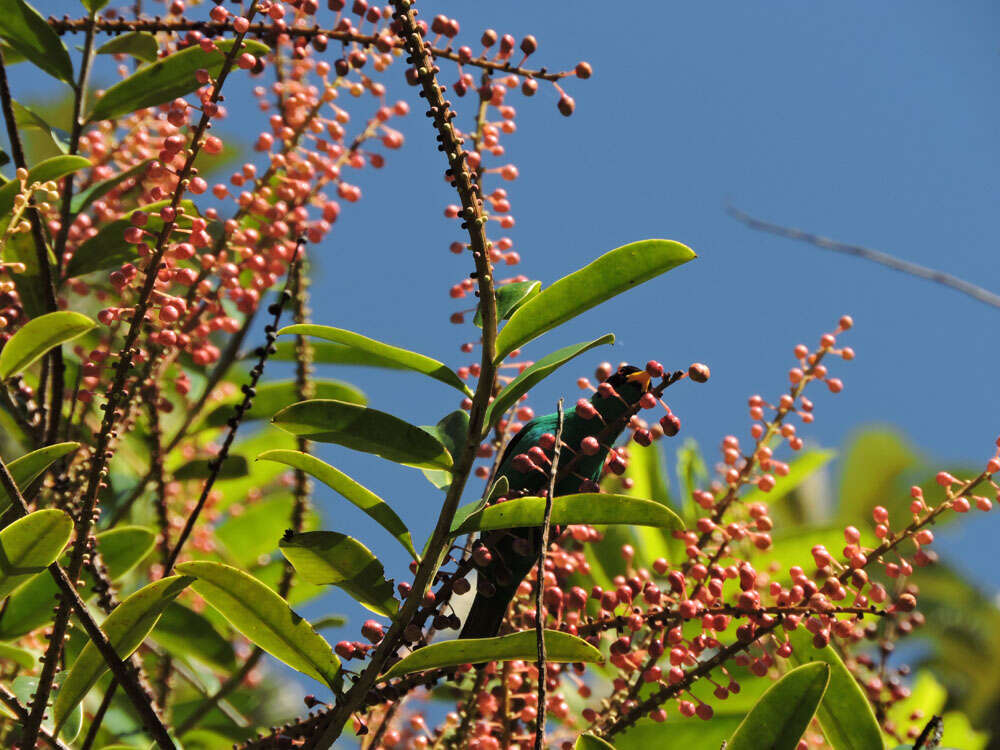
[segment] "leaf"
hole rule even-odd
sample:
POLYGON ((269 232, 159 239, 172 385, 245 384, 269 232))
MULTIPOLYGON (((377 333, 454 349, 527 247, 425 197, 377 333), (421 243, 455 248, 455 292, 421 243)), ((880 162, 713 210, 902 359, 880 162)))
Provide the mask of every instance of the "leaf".
POLYGON ((380 360, 396 362, 403 368, 424 374, 443 383, 450 385, 468 396, 473 395, 471 389, 459 378, 457 374, 441 362, 421 354, 387 344, 347 330, 326 326, 306 324, 297 324, 285 327, 278 331, 278 335, 303 335, 317 337, 376 357, 380 360))
POLYGON ((97 54, 126 54, 147 63, 154 63, 158 58, 159 46, 154 35, 144 32, 132 32, 111 39, 96 50, 97 54))
POLYGON ((26 670, 34 670, 36 661, 35 655, 28 651, 6 643, 0 643, 0 660, 6 660, 11 661, 26 670))
MULTIPOLYGON (((80 444, 75 442, 65 442, 44 447, 31 452, 11 461, 7 467, 18 488, 23 492, 54 462, 79 448, 80 444)), ((0 487, 0 513, 4 512, 11 505, 12 499, 4 488, 0 487)))
POLYGON ((347 618, 339 615, 328 615, 313 621, 312 625, 315 630, 338 628, 347 624, 347 618))
MULTIPOLYGON (((32 697, 37 690, 38 678, 29 676, 18 676, 11 685, 12 690, 24 706, 30 705, 32 697)), ((82 729, 83 717, 82 705, 78 705, 70 715, 60 733, 61 738, 68 742, 72 742, 82 729)), ((42 725, 51 735, 53 731, 53 725, 49 714, 47 713, 42 725)), ((61 685, 66 672, 57 672, 54 684, 61 685)))
POLYGON ((776 482, 774 487, 770 492, 766 493, 756 489, 746 495, 743 501, 749 507, 750 503, 759 502, 773 504, 785 497, 797 488, 812 475, 836 457, 836 452, 831 450, 809 450, 798 455, 789 465, 789 473, 783 477, 776 477, 776 482))
MULTIPOLYGON (((625 473, 617 483, 613 474, 604 481, 621 494, 642 499, 647 498, 673 510, 663 465, 663 460, 658 442, 645 447, 634 443, 629 445, 629 459, 625 473), (625 487, 623 480, 631 480, 631 487, 625 487)), ((671 531, 667 529, 636 526, 633 530, 637 540, 633 546, 638 557, 637 565, 651 566, 657 558, 677 559, 676 554, 681 553, 683 549, 682 542, 673 538, 671 531)))
POLYGON ((36 130, 47 143, 48 149, 56 155, 65 154, 69 146, 55 135, 52 128, 43 118, 27 107, 12 99, 11 104, 16 124, 21 130, 36 130))
MULTIPOLYGON (((173 472, 173 479, 180 481, 199 479, 206 479, 212 472, 211 466, 216 459, 196 459, 186 463, 173 472)), ((248 476, 248 460, 242 455, 229 455, 222 463, 217 476, 228 479, 248 476)))
POLYGON ((528 367, 502 389, 487 409, 484 421, 484 436, 488 433, 490 428, 500 421, 506 411, 515 405, 520 397, 568 361, 597 346, 614 343, 615 337, 609 333, 595 340, 565 347, 549 354, 528 367))
POLYGON ((78 337, 96 327, 96 323, 85 315, 72 311, 65 310, 48 313, 30 320, 10 338, 0 351, 0 380, 5 380, 21 372, 42 357, 53 348, 78 337))
POLYGON ((182 563, 176 567, 179 572, 197 577, 191 587, 198 593, 250 641, 287 665, 332 687, 336 685, 340 662, 327 641, 314 631, 308 622, 293 611, 283 599, 266 585, 247 573, 220 563, 203 561, 182 563))
MULTIPOLYGON (((660 503, 621 495, 590 493, 559 496, 552 500, 551 523, 555 525, 580 524, 618 524, 652 526, 676 529, 683 529, 683 524, 678 516, 660 503)), ((529 496, 510 500, 490 506, 471 516, 452 532, 455 536, 475 531, 516 528, 543 525, 545 498, 529 496)))
POLYGON ((605 254, 583 268, 557 281, 523 304, 511 317, 498 336, 496 362, 500 362, 511 352, 544 333, 608 299, 636 286, 696 257, 690 249, 679 243, 666 240, 645 240, 620 247, 605 254))
MULTIPOLYGON (((445 416, 435 426, 422 426, 422 428, 440 441, 453 457, 464 449, 468 435, 470 418, 466 411, 458 409, 445 416)), ((450 471, 423 469, 423 474, 432 484, 440 489, 445 490, 450 486, 452 477, 450 471)))
POLYGON ((684 519, 693 519, 697 512, 692 496, 695 490, 708 484, 709 474, 699 446, 695 439, 688 437, 676 451, 675 458, 675 468, 679 483, 680 505, 684 519))
POLYGON ((175 601, 165 609, 152 634, 153 638, 168 651, 183 658, 191 657, 210 667, 225 671, 232 671, 236 664, 236 656, 230 641, 223 637, 204 616, 175 601))
POLYGON ((0 601, 57 559, 72 535, 73 525, 72 519, 63 510, 47 509, 34 512, 15 521, 0 532, 0 601))
MULTIPOLYGON (((178 575, 161 579, 145 586, 123 600, 108 616, 102 624, 101 628, 121 659, 125 659, 138 648, 153 629, 165 608, 194 580, 190 576, 178 575)), ((88 642, 72 665, 53 706, 53 714, 56 727, 61 727, 70 713, 82 700, 108 668, 104 659, 93 642, 88 642)))
MULTIPOLYGON (((404 371, 410 369, 395 361, 380 358, 370 353, 339 344, 321 341, 312 344, 314 364, 336 364, 350 366, 362 366, 404 371)), ((268 358, 273 361, 296 361, 295 342, 289 341, 279 341, 274 344, 276 352, 268 358)))
POLYGON ((94 15, 104 8, 108 4, 109 0, 81 0, 81 3, 86 10, 92 15, 94 15))
MULTIPOLYGON (((522 282, 515 282, 498 287, 495 292, 497 315, 498 320, 506 320, 527 300, 538 294, 541 288, 541 281, 524 281, 522 282)), ((482 309, 481 304, 477 308, 473 322, 478 327, 482 328, 482 309)))
POLYGON ((57 34, 34 8, 22 0, 0 0, 0 38, 4 39, 12 48, 50 75, 73 86, 73 66, 66 48, 57 34))
MULTIPOLYGON (((49 573, 45 572, 37 575, 11 595, 0 619, 0 639, 11 639, 19 637, 51 621, 53 606, 59 589, 49 573)), ((110 581, 116 581, 129 572, 146 557, 155 544, 155 536, 150 530, 140 527, 115 527, 97 535, 98 547, 110 581)), ((88 572, 83 572, 83 578, 88 584, 80 589, 85 595, 90 592, 92 583, 88 572)), ((68 565, 68 556, 64 556, 64 562, 68 565)))
POLYGON ((71 200, 71 212, 76 215, 129 179, 138 178, 137 181, 141 181, 141 177, 145 172, 152 161, 147 159, 132 167, 110 178, 93 184, 73 196, 71 200))
POLYGON ((586 732, 578 737, 574 745, 574 750, 614 750, 614 746, 603 739, 596 736, 589 732, 586 732))
MULTIPOLYGON (((195 73, 200 69, 205 69, 214 77, 221 71, 225 58, 235 40, 215 40, 217 49, 206 53, 199 45, 194 45, 140 68, 130 76, 111 87, 96 102, 87 118, 88 122, 116 119, 142 108, 153 107, 191 93, 200 87, 195 73)), ((248 39, 243 41, 243 50, 259 57, 269 51, 267 45, 248 39)))
MULTIPOLYGON (((124 217, 103 224, 97 234, 84 241, 74 252, 67 266, 65 273, 68 279, 94 272, 116 268, 128 262, 134 261, 138 256, 137 245, 126 242, 124 238, 124 232, 131 224, 131 215, 136 211, 144 211, 149 217, 143 229, 156 235, 164 227, 159 210, 170 203, 165 200, 135 208, 124 217)), ((183 229, 190 228, 190 219, 198 215, 197 209, 191 201, 182 200, 180 204, 184 209, 184 213, 178 216, 177 225, 183 229)))
MULTIPOLYGON (((461 639, 431 644, 410 653, 381 676, 380 681, 412 673, 445 667, 494 661, 533 660, 537 659, 537 646, 536 633, 532 630, 491 638, 478 638, 461 639)), ((580 638, 559 631, 545 630, 543 636, 545 641, 547 662, 585 662, 603 664, 604 659, 599 650, 580 638)))
MULTIPOLYGON (((830 667, 825 664, 809 664, 792 670, 786 674, 766 691, 736 730, 729 742, 728 750, 795 750, 814 715, 830 680, 830 667)), ((867 746, 871 750, 882 745, 879 739, 879 744, 867 746)))
MULTIPOLYGON (((57 180, 69 174, 92 166, 91 162, 84 157, 72 155, 53 156, 40 162, 29 170, 26 182, 28 186, 37 183, 43 183, 53 180, 57 180)), ((0 216, 5 216, 12 211, 15 198, 21 190, 20 181, 14 179, 0 187, 0 216)))
POLYGON ((376 454, 388 460, 417 468, 451 469, 452 458, 443 444, 427 432, 392 415, 372 409, 336 400, 314 399, 294 404, 278 412, 272 419, 276 427, 291 433, 314 441, 336 443, 355 450, 376 454))
POLYGON ((332 531, 316 531, 286 535, 279 544, 279 548, 303 579, 310 583, 319 585, 332 584, 344 590, 365 607, 377 613, 391 618, 395 616, 399 605, 395 597, 392 582, 385 579, 383 565, 366 547, 352 537, 332 531))
POLYGON ((791 662, 798 664, 822 663, 829 667, 830 676, 828 688, 817 713, 826 740, 834 750, 870 750, 883 747, 879 726, 870 704, 860 687, 834 650, 829 646, 817 650, 812 643, 812 635, 802 627, 788 634, 793 647, 791 662))
MULTIPOLYGON (((260 559, 269 558, 276 552, 282 531, 290 525, 296 503, 292 493, 284 492, 244 506, 238 514, 233 514, 216 528, 217 538, 238 564, 248 568, 258 563, 260 559)), ((303 515, 303 530, 313 530, 319 527, 320 519, 314 510, 308 508, 303 515)))
POLYGON ((897 433, 890 429, 873 428, 865 430, 855 435, 844 452, 840 478, 840 500, 837 511, 838 520, 848 523, 853 523, 862 518, 870 518, 873 507, 880 504, 885 505, 893 516, 895 512, 907 514, 910 499, 907 492, 896 492, 903 488, 901 480, 904 472, 918 463, 918 459, 912 447, 897 433), (895 508, 890 502, 897 493, 900 499, 895 508))
MULTIPOLYGON (((281 409, 300 400, 298 393, 298 387, 294 381, 283 381, 266 383, 257 387, 252 406, 243 416, 243 421, 250 420, 268 419, 281 409)), ((315 398, 332 399, 364 406, 368 403, 363 393, 351 384, 333 380, 320 380, 314 382, 315 398)), ((237 393, 209 412, 203 424, 208 427, 220 427, 226 425, 227 421, 234 416, 234 406, 243 400, 243 393, 237 393)))
POLYGON ((303 471, 322 482, 367 514, 399 541, 414 559, 418 559, 409 530, 392 508, 381 498, 339 470, 315 457, 303 452, 288 450, 272 450, 258 455, 257 460, 272 461, 288 465, 303 471))

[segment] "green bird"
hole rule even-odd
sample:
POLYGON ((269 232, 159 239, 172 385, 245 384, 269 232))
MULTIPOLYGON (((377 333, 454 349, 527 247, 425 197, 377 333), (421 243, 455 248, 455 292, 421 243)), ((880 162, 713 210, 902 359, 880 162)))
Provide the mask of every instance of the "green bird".
MULTIPOLYGON (((648 393, 652 376, 648 370, 656 371, 655 362, 646 370, 624 365, 600 385, 590 401, 583 399, 564 417, 560 466, 564 467, 576 458, 573 469, 560 478, 555 487, 555 496, 595 491, 610 447, 625 428, 644 394, 648 393), (610 427, 612 432, 602 435, 610 427)), ((542 531, 540 527, 525 527, 492 533, 472 551, 477 568, 477 589, 474 601, 460 633, 460 638, 496 637, 519 585, 537 561, 542 531)), ((547 490, 558 419, 558 414, 552 413, 532 419, 508 442, 494 479, 505 477, 510 485, 505 498, 542 494, 547 490)))

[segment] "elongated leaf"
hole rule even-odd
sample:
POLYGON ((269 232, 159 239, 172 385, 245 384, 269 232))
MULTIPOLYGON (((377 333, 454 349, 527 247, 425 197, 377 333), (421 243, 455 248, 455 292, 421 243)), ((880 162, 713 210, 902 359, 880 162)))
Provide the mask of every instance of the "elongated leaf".
POLYGON ((234 669, 236 658, 232 644, 216 630, 208 619, 202 615, 175 601, 165 609, 152 634, 153 638, 170 652, 183 658, 191 657, 208 666, 225 671, 234 669))
POLYGON ((396 539, 417 560, 417 556, 411 535, 405 524, 390 506, 381 498, 344 473, 315 457, 298 451, 286 450, 272 450, 261 454, 256 460, 273 461, 285 464, 301 470, 322 482, 359 508, 378 523, 396 539))
MULTIPOLYGON (((522 282, 515 282, 501 286, 496 291, 497 321, 506 320, 522 305, 529 299, 538 294, 541 288, 541 281, 526 281, 522 282)), ((482 328, 482 308, 481 303, 477 308, 473 322, 478 327, 482 328)))
POLYGON ((878 723, 869 702, 860 687, 834 650, 829 645, 820 650, 813 647, 811 634, 803 628, 798 628, 789 634, 793 649, 791 661, 797 664, 811 665, 817 663, 828 667, 830 672, 829 684, 817 714, 825 738, 834 750, 881 750, 883 743, 878 723))
MULTIPOLYGON (((44 183, 53 180, 57 180, 69 174, 91 166, 91 162, 84 157, 72 155, 61 155, 52 157, 40 162, 28 171, 27 184, 44 183)), ((16 179, 8 182, 0 188, 0 216, 4 216, 10 213, 13 207, 15 198, 21 189, 20 182, 16 179)))
MULTIPOLYGON (((126 242, 124 238, 124 232, 131 224, 131 215, 136 211, 144 211, 149 217, 143 229, 156 235, 162 228, 163 222, 159 215, 160 209, 167 205, 169 201, 160 201, 155 203, 137 207, 120 219, 103 224, 98 233, 85 241, 78 247, 67 265, 66 272, 67 279, 98 271, 116 268, 125 263, 133 261, 138 257, 137 245, 126 242)), ((197 208, 189 200, 181 201, 184 212, 178 216, 177 225, 182 228, 190 228, 190 219, 198 215, 197 208)))
MULTIPOLYGON (((206 479, 212 472, 213 459, 196 459, 186 463, 173 472, 173 478, 180 481, 196 479, 206 479)), ((220 478, 230 479, 248 476, 248 461, 244 456, 236 455, 229 455, 223 462, 218 474, 220 478)))
POLYGON ((94 184, 74 195, 71 201, 71 212, 75 214, 82 211, 129 179, 137 178, 144 174, 152 160, 144 160, 138 164, 112 177, 94 184))
MULTIPOLYGON (((121 602, 103 622, 102 629, 119 657, 124 659, 137 649, 153 629, 164 610, 194 579, 183 575, 164 578, 144 586, 121 602)), ((56 727, 61 727, 72 710, 79 703, 107 669, 107 664, 95 645, 89 641, 72 665, 53 706, 53 714, 56 727)))
POLYGON ((815 472, 819 470, 836 457, 836 452, 831 450, 811 450, 800 453, 789 465, 789 473, 783 477, 776 477, 776 484, 768 494, 756 489, 746 495, 744 502, 748 504, 756 502, 774 503, 785 497, 797 488, 815 472))
MULTIPOLYGON (((412 652, 386 672, 380 679, 384 680, 415 672, 470 663, 478 663, 494 661, 533 660, 537 658, 537 646, 536 633, 532 630, 492 638, 462 639, 432 644, 412 652)), ((599 650, 580 638, 559 631, 544 630, 547 660, 551 662, 585 662, 601 664, 605 661, 599 650)))
POLYGON ((73 85, 73 66, 66 48, 57 34, 34 8, 22 0, 0 0, 0 36, 15 50, 48 74, 68 84, 73 85))
MULTIPOLYGON (((323 341, 313 342, 313 363, 318 364, 334 364, 350 366, 361 366, 404 371, 410 369, 395 361, 381 358, 370 353, 339 344, 323 341)), ((275 345, 275 353, 268 358, 273 361, 296 361, 295 341, 277 341, 275 345)), ((251 356, 249 351, 247 357, 251 356)))
POLYGON ((570 360, 597 346, 614 343, 615 338, 613 334, 607 334, 591 342, 584 342, 562 348, 542 358, 527 368, 505 387, 500 392, 488 407, 485 418, 484 435, 502 418, 504 413, 517 403, 518 399, 541 381, 570 360))
POLYGON ((97 49, 97 54, 126 54, 144 62, 153 63, 158 59, 158 52, 159 46, 154 35, 144 32, 134 32, 114 37, 97 49))
MULTIPOLYGON (((216 528, 216 537, 239 567, 250 569, 261 560, 275 552, 283 531, 289 526, 296 504, 295 498, 289 491, 270 495, 260 501, 248 504, 237 514, 233 514, 216 528)), ((320 528, 320 518, 314 510, 307 508, 302 517, 302 531, 310 531, 320 528)))
POLYGON ((39 359, 56 346, 74 339, 96 327, 96 323, 85 315, 72 311, 67 310, 48 313, 29 321, 12 336, 0 351, 0 380, 4 380, 21 372, 39 359))
MULTIPOLYGON (((269 419, 282 408, 299 401, 298 388, 294 381, 270 382, 258 386, 251 408, 243 415, 243 420, 269 419)), ((318 380, 313 383, 316 398, 336 400, 365 406, 368 402, 363 393, 351 384, 333 380, 318 380)), ((208 427, 222 427, 234 416, 234 406, 243 400, 243 393, 238 393, 215 408, 206 416, 204 425, 208 427)))
MULTIPOLYGON (((829 665, 818 663, 801 666, 789 672, 767 690, 736 730, 729 742, 728 750, 795 750, 814 715, 830 680, 830 670, 829 665)), ((879 739, 879 745, 868 746, 869 750, 882 747, 879 739)))
POLYGON ((339 615, 328 615, 320 618, 312 622, 313 628, 317 630, 337 628, 342 627, 347 624, 347 618, 339 615))
POLYGON ((0 660, 6 660, 14 662, 24 669, 29 670, 34 669, 36 661, 35 655, 29 651, 4 643, 0 643, 0 660))
POLYGON ((421 373, 447 384, 470 396, 472 392, 455 372, 442 363, 427 356, 378 341, 347 330, 327 326, 304 324, 296 324, 278 330, 278 335, 302 335, 311 336, 352 348, 383 360, 394 361, 404 368, 421 373))
MULTIPOLYGON (((660 503, 621 495, 585 493, 555 497, 552 504, 551 523, 559 525, 574 524, 618 524, 651 526, 676 529, 684 528, 680 518, 660 503)), ((545 498, 530 496, 510 500, 490 506, 471 516, 452 532, 457 535, 478 531, 535 526, 543 525, 545 498)))
POLYGON ((588 732, 578 737, 574 745, 574 750, 614 750, 614 746, 603 739, 588 732))
POLYGON ((313 399, 294 404, 278 412, 272 419, 275 426, 293 434, 321 442, 335 443, 356 450, 376 454, 391 461, 418 468, 451 469, 452 458, 443 444, 427 432, 392 415, 372 409, 336 400, 313 399))
MULTIPOLYGON (((142 108, 152 107, 191 93, 200 87, 195 74, 200 69, 205 69, 214 77, 222 68, 226 56, 235 40, 216 40, 217 49, 206 53, 198 44, 174 53, 149 65, 143 66, 129 77, 111 87, 96 102, 88 117, 88 122, 118 118, 142 108)), ((259 57, 268 51, 268 46, 256 41, 244 39, 243 50, 259 57)))
MULTIPOLYGON (((58 588, 48 571, 38 574, 12 594, 0 618, 0 639, 12 639, 23 635, 51 621, 53 605, 58 592, 58 588)), ((155 535, 148 529, 133 526, 127 527, 122 526, 97 534, 98 547, 110 581, 116 581, 130 571, 146 557, 155 544, 155 535)), ((88 573, 84 572, 83 577, 87 584, 80 589, 85 595, 91 591, 92 581, 88 573)), ((63 558, 64 564, 68 564, 68 555, 63 558)))
MULTIPOLYGON (((454 458, 457 454, 464 449, 468 435, 470 418, 468 413, 461 408, 450 413, 443 418, 434 426, 422 426, 422 428, 440 441, 454 458)), ((451 471, 422 469, 423 474, 432 484, 440 489, 445 490, 450 486, 452 478, 451 471)))
POLYGON ((217 562, 185 562, 177 566, 177 571, 197 578, 191 587, 198 593, 250 641, 289 666, 332 687, 336 685, 340 662, 327 641, 317 634, 307 621, 294 612, 280 596, 254 577, 240 570, 217 562))
POLYGON ((523 304, 511 317, 498 336, 496 362, 501 361, 511 352, 551 329, 608 299, 696 257, 693 251, 678 242, 653 239, 632 243, 608 252, 583 268, 559 280, 523 304))
MULTIPOLYGON (((13 692, 25 706, 30 705, 31 699, 37 690, 38 677, 23 675, 16 678, 11 685, 13 692)), ((67 719, 59 734, 64 741, 71 742, 76 738, 82 728, 83 716, 82 706, 78 705, 67 719)), ((53 733, 53 723, 50 716, 46 714, 47 718, 44 719, 42 725, 49 733, 53 733)), ((54 683, 61 685, 66 672, 58 672, 54 683)))
POLYGON ((15 521, 0 532, 0 601, 57 559, 70 538, 73 528, 72 519, 63 511, 54 509, 38 510, 15 521))
POLYGON ((365 546, 351 537, 332 531, 316 531, 287 535, 280 541, 279 548, 303 579, 310 583, 320 585, 331 584, 343 589, 365 607, 379 614, 393 618, 398 610, 398 602, 395 598, 392 582, 385 579, 383 565, 365 546))
MULTIPOLYGON (((17 486, 22 492, 54 462, 79 448, 80 443, 72 442, 68 442, 50 445, 33 451, 10 462, 7 467, 17 486)), ((4 512, 10 505, 12 500, 5 489, 0 486, 0 513, 4 512)))
POLYGON ((16 123, 22 131, 29 130, 37 132, 46 143, 49 151, 54 157, 65 153, 69 146, 55 134, 52 127, 39 115, 19 102, 12 100, 11 103, 16 123))

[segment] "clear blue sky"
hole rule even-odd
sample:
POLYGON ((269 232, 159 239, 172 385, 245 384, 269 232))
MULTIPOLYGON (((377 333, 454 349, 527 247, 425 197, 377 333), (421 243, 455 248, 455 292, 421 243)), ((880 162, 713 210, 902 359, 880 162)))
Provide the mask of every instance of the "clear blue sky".
MULTIPOLYGON (((700 259, 565 325, 526 352, 530 357, 614 330, 619 344, 560 372, 536 391, 535 407, 546 411, 561 394, 575 400, 574 380, 603 358, 641 362, 655 357, 671 368, 702 360, 713 368, 709 385, 672 390, 672 408, 710 453, 725 433, 747 434, 746 397, 754 392, 775 396, 784 386, 794 344, 814 341, 844 313, 853 314, 857 328, 842 339, 858 352, 855 362, 835 365, 847 388, 838 398, 816 389, 817 423, 802 433, 823 446, 838 447, 855 428, 881 422, 901 429, 923 453, 946 462, 987 460, 1000 427, 998 311, 938 286, 779 238, 752 232, 723 214, 725 199, 760 217, 878 248, 1000 290, 997 267, 1000 46, 996 3, 845 0, 839 3, 539 2, 508 0, 501 3, 425 2, 424 18, 442 11, 462 21, 461 42, 474 43, 484 27, 539 38, 538 64, 564 69, 585 58, 595 67, 592 80, 567 82, 578 112, 564 120, 546 86, 534 100, 512 99, 519 112, 517 134, 503 141, 522 178, 508 186, 518 225, 509 233, 525 261, 517 270, 548 283, 614 247, 646 236, 676 239, 693 247, 700 259)), ((418 111, 405 122, 406 143, 379 174, 362 174, 363 201, 346 209, 328 241, 313 250, 319 271, 313 290, 314 319, 418 350, 457 366, 468 362, 457 348, 473 329, 449 325, 449 286, 469 271, 468 260, 448 253, 448 243, 461 237, 441 209, 455 199, 441 178, 444 163, 426 119, 418 111)), ((419 474, 335 446, 319 453, 388 499, 422 540, 431 527, 441 497, 419 474)), ((419 424, 432 423, 456 405, 450 388, 405 375, 346 370, 330 374, 360 383, 373 405, 419 424)), ((967 569, 985 568, 1000 526, 1000 510, 950 533, 945 555, 967 569)), ((375 524, 320 490, 328 527, 357 535, 399 571, 406 561, 375 524)), ((239 129, 249 99, 230 96, 231 118, 218 129, 249 143, 256 133, 239 129)), ((340 610, 365 619, 345 597, 334 594, 303 609, 308 617, 340 610)), ((416 102, 415 92, 389 76, 390 91, 416 102)), ((44 12, 79 11, 63 0, 38 6, 44 12)), ((991 591, 1000 589, 995 573, 978 576, 991 591)))

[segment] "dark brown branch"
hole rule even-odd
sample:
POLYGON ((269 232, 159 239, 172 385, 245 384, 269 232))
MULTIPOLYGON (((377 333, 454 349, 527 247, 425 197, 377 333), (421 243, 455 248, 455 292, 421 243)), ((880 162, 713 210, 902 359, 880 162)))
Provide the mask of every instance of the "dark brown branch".
POLYGON ((775 224, 758 219, 732 206, 727 206, 726 210, 729 215, 754 229, 790 239, 806 242, 817 247, 839 253, 861 258, 903 273, 930 281, 953 289, 991 306, 1000 308, 1000 296, 984 288, 945 272, 900 259, 887 253, 862 246, 843 243, 795 228, 775 224))

